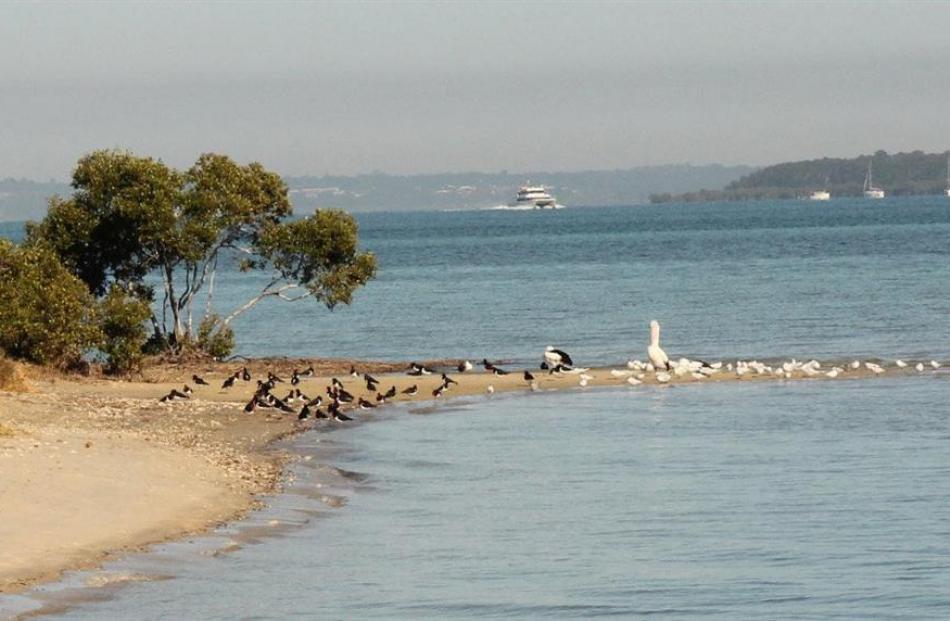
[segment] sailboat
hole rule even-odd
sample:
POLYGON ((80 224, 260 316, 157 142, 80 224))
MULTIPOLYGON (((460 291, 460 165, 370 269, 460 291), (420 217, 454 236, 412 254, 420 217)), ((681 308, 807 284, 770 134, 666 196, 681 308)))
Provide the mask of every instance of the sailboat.
POLYGON ((885 198, 885 191, 881 188, 876 187, 873 185, 872 172, 872 160, 869 159, 867 172, 864 184, 864 189, 863 194, 865 198, 874 199, 881 199, 885 198))

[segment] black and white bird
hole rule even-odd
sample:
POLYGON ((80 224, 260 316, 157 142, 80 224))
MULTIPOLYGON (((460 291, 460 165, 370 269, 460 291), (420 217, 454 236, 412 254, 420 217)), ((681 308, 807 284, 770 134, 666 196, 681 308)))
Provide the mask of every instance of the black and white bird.
POLYGON ((495 375, 507 375, 509 372, 505 370, 498 367, 484 358, 481 363, 486 371, 493 373, 495 375))
POLYGON ((253 413, 258 405, 258 398, 255 394, 250 400, 244 407, 244 412, 249 413, 253 413))
POLYGON ((313 399, 307 401, 307 405, 311 407, 318 407, 322 405, 323 401, 323 397, 318 395, 318 396, 313 399))
POLYGON ((193 390, 186 383, 183 388, 182 392, 186 395, 190 397, 190 396, 193 392, 193 390))
POLYGON ((192 377, 193 382, 197 385, 210 385, 204 379, 195 374, 192 377))
POLYGON ((418 392, 418 388, 415 384, 401 391, 401 393, 410 396, 415 396, 418 392))
POLYGON ((534 377, 529 371, 525 370, 523 376, 525 381, 532 381, 535 379, 534 377))
POLYGON ((362 409, 369 409, 376 408, 377 405, 361 397, 358 401, 358 406, 362 409))
POLYGON ((354 365, 351 365, 350 374, 352 377, 357 378, 361 375, 359 373, 356 369, 354 365))
POLYGON ((407 374, 411 376, 415 376, 430 375, 432 372, 432 370, 416 362, 412 362, 410 365, 409 370, 407 374))
POLYGON ((573 366, 573 362, 570 356, 565 352, 552 346, 547 346, 543 355, 544 360, 550 368, 560 365, 569 366, 567 367, 573 366))
POLYGON ((340 403, 337 401, 333 401, 328 407, 328 411, 333 420, 340 422, 352 421, 353 419, 345 414, 340 410, 340 403))
POLYGON ((272 383, 279 383, 277 382, 283 383, 284 381, 283 379, 271 372, 268 372, 268 381, 272 383))
POLYGON ((440 397, 444 392, 446 387, 445 387, 444 383, 443 383, 433 390, 432 393, 433 397, 440 397))
POLYGON ((299 373, 300 377, 309 378, 314 376, 315 372, 314 368, 311 364, 307 369, 299 373))
MULTIPOLYGON (((251 379, 251 375, 248 370, 247 367, 243 367, 242 371, 241 372, 241 376, 240 376, 243 381, 250 381, 251 379)), ((236 379, 238 377, 237 372, 235 375, 236 379)))
POLYGON ((457 381, 449 377, 444 373, 442 373, 442 381, 443 385, 447 388, 452 384, 456 384, 457 386, 457 381))
POLYGON ((178 400, 189 399, 188 395, 175 389, 171 389, 171 391, 160 399, 161 402, 168 402, 178 400))
POLYGON ((297 369, 294 369, 291 378, 291 385, 293 386, 297 386, 300 382, 300 376, 297 369))
POLYGON ((397 393, 397 390, 395 386, 391 386, 391 387, 387 392, 383 394, 384 398, 389 399, 395 397, 397 393))
POLYGON ((233 387, 235 382, 238 377, 236 374, 227 378, 223 383, 221 389, 227 389, 233 387))
POLYGON ((458 365, 457 364, 457 369, 459 373, 463 373, 472 370, 473 366, 471 362, 467 360, 463 360, 465 361, 460 361, 458 365))
POLYGON ((366 381, 366 387, 367 391, 372 392, 376 391, 378 388, 378 381, 374 378, 367 374, 363 374, 366 381))

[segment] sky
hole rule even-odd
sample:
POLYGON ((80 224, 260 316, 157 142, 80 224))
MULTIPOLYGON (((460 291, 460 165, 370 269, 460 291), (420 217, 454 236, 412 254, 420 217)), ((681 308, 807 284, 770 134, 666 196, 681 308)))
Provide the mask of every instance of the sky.
POLYGON ((683 162, 758 165, 824 156, 845 157, 876 151, 945 151, 950 145, 950 2, 857 2, 401 3, 45 3, 0 3, 0 178, 67 179, 81 154, 100 148, 122 148, 187 168, 203 151, 225 152, 241 162, 258 161, 284 175, 331 174, 614 169, 683 162))

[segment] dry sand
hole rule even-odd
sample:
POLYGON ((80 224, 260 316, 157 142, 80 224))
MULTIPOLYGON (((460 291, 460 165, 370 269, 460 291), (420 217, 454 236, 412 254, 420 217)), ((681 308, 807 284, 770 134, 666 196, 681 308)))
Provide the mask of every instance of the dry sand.
MULTIPOLYGON (((248 416, 241 410, 256 386, 239 380, 233 389, 221 390, 222 382, 240 363, 189 368, 168 366, 150 372, 139 381, 32 379, 29 393, 0 393, 0 593, 20 591, 40 581, 55 579, 63 570, 96 565, 109 555, 210 528, 222 522, 235 519, 254 506, 255 498, 278 485, 283 456, 268 447, 276 439, 314 425, 341 425, 328 421, 297 423, 296 416, 265 409, 248 416), (187 383, 196 390, 191 400, 162 404, 157 400, 164 394, 187 383), (190 377, 197 371, 212 385, 196 386, 190 377)), ((490 385, 497 392, 533 390, 518 368, 503 377, 479 372, 458 373, 448 369, 458 383, 438 399, 486 393, 490 385)), ((419 394, 411 398, 400 394, 393 402, 433 399, 432 390, 442 382, 438 374, 420 377, 391 372, 406 365, 357 363, 359 370, 373 373, 380 381, 380 390, 418 385, 419 394)), ((331 375, 336 375, 354 395, 375 399, 362 380, 349 376, 350 360, 316 364, 322 376, 303 380, 298 387, 310 397, 323 394, 331 375)), ((578 374, 553 375, 535 370, 535 390, 580 389, 578 374)), ((305 368, 310 361, 257 361, 250 365, 256 380, 267 367, 288 381, 292 368, 305 368)), ((732 381, 777 381, 773 376, 752 374, 741 377, 725 370, 709 379, 675 378, 671 384, 732 381)), ((590 369, 588 387, 615 386, 639 389, 606 369, 590 369)), ((864 378, 875 375, 863 368, 842 373, 838 379, 864 378)), ((373 409, 351 413, 358 421, 372 418, 373 409)), ((272 392, 282 398, 291 388, 289 381, 272 392)), ((887 375, 913 373, 909 370, 888 369, 887 375)), ((644 385, 656 383, 652 374, 645 374, 644 385)))

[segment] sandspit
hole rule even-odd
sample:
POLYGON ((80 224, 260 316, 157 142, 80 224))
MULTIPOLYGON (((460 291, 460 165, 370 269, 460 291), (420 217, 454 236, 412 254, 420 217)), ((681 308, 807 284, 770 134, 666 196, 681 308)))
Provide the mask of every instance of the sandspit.
MULTIPOLYGON (((243 363, 154 368, 137 381, 52 379, 32 380, 30 393, 0 393, 0 593, 18 592, 70 569, 95 566, 110 555, 208 529, 252 510, 258 497, 278 486, 283 456, 269 447, 275 439, 319 425, 358 424, 373 417, 374 409, 351 412, 355 423, 297 421, 297 416, 269 409, 246 415, 241 409, 256 387, 255 382, 237 382, 233 389, 221 389, 222 381, 243 363), (187 384, 196 390, 189 400, 159 404, 160 396, 187 384), (197 387, 191 380, 192 373, 201 374, 210 385, 197 387)), ((399 394, 389 402, 418 401, 516 391, 579 390, 612 386, 634 391, 658 382, 655 374, 618 366, 557 375, 532 369, 533 381, 524 380, 523 369, 512 367, 506 376, 476 371, 457 373, 451 360, 427 362, 439 372, 423 376, 406 376, 404 364, 314 360, 255 360, 247 363, 255 380, 268 368, 288 381, 294 368, 317 367, 316 376, 303 379, 297 387, 311 398, 324 393, 331 377, 339 378, 349 392, 375 402, 376 392, 367 391, 364 380, 349 375, 350 364, 377 377, 381 393, 394 386, 399 394), (439 397, 432 397, 444 370, 458 382, 439 397), (419 389, 413 398, 400 392, 413 384, 419 389)), ((735 381, 830 381, 916 374, 915 369, 888 366, 882 371, 840 363, 840 373, 825 375, 831 365, 823 365, 821 373, 746 373, 740 376, 726 367, 701 377, 696 374, 672 375, 666 385, 735 381)), ((290 382, 278 384, 273 393, 281 397, 291 390, 290 382)))

